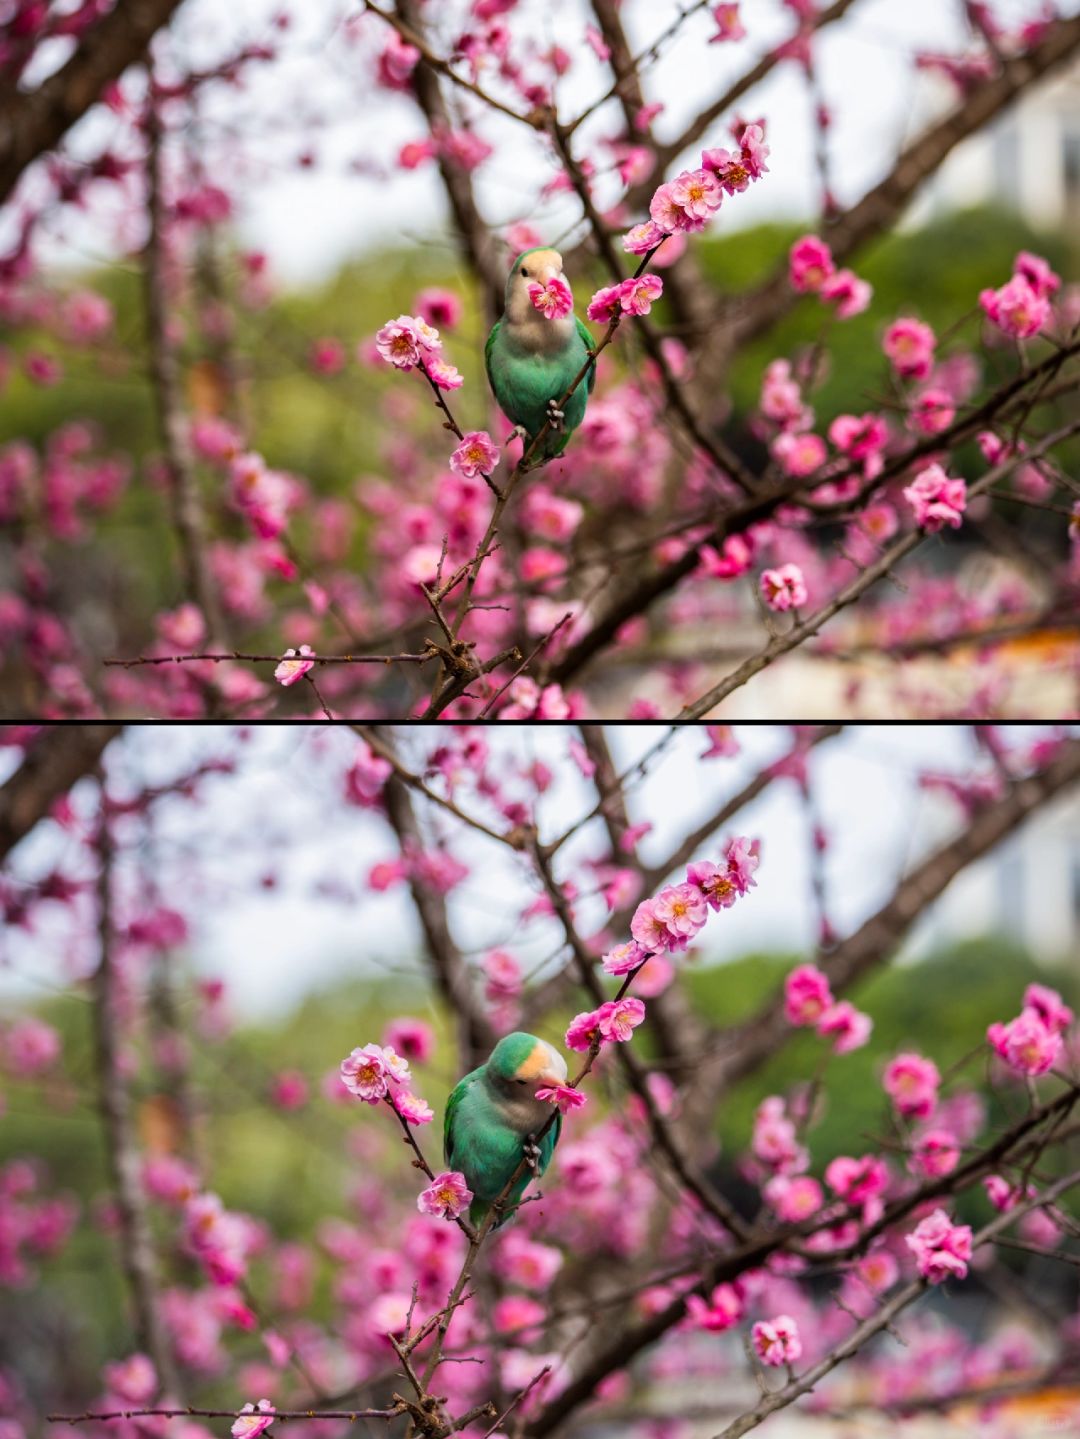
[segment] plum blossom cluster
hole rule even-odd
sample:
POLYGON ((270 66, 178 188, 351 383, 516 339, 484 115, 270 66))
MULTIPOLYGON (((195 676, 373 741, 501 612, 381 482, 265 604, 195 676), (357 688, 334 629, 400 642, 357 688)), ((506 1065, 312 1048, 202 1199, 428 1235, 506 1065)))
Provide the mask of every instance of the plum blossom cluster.
POLYGON ((785 1018, 794 1026, 813 1027, 820 1036, 832 1039, 834 1053, 844 1054, 862 1046, 868 1041, 872 1028, 872 1020, 847 1001, 836 1001, 833 997, 827 976, 814 965, 800 965, 788 975, 785 982, 785 1018))
POLYGON ((788 1315, 780 1315, 770 1321, 759 1321, 752 1326, 751 1335, 754 1350, 763 1363, 770 1366, 792 1364, 802 1356, 802 1345, 796 1321, 788 1315))
POLYGON ((987 288, 980 292, 979 303, 989 320, 1006 335, 1018 340, 1030 338, 1038 334, 1048 323, 1051 317, 1051 298, 1060 287, 1061 281, 1043 258, 1022 250, 1015 258, 1013 275, 1008 282, 996 290, 987 288))
POLYGON ((803 294, 816 294, 824 301, 835 304, 837 318, 848 319, 867 310, 872 296, 872 286, 849 269, 837 269, 829 246, 816 235, 804 235, 792 245, 789 256, 789 280, 794 289, 803 294))
POLYGON ((401 315, 397 319, 386 324, 376 333, 375 342, 377 353, 386 361, 398 369, 407 371, 420 367, 441 390, 459 389, 464 380, 457 369, 443 359, 440 332, 422 316, 401 315))
POLYGON ((966 483, 962 478, 949 477, 940 464, 934 463, 925 467, 903 491, 904 498, 910 503, 917 525, 929 533, 936 533, 947 525, 956 528, 960 527, 967 502, 966 483))
POLYGON ((1015 1072, 1030 1077, 1037 1077, 1046 1073, 1057 1063, 1063 1047, 1062 1035, 1073 1022, 1073 1013, 1057 992, 1033 983, 1026 990, 1020 1015, 1006 1024, 995 1022, 988 1027, 987 1038, 995 1053, 1015 1072))
POLYGON ((655 897, 639 903, 631 921, 631 932, 638 948, 623 945, 604 956, 603 967, 610 974, 627 973, 641 964, 650 952, 685 950, 705 924, 710 910, 717 911, 730 907, 757 884, 754 875, 760 860, 760 844, 743 836, 728 841, 720 865, 707 861, 693 863, 688 868, 685 882, 664 887, 655 897))
POLYGON ((645 1016, 645 1005, 639 998, 628 996, 621 999, 606 1002, 594 1011, 579 1013, 571 1023, 566 1032, 565 1041, 568 1048, 578 1051, 587 1051, 590 1047, 610 1042, 625 1042, 631 1039, 634 1028, 641 1024, 645 1016))
POLYGON ((700 168, 681 172, 674 179, 660 185, 650 200, 650 221, 633 227, 624 238, 623 247, 630 254, 645 254, 659 246, 671 234, 700 232, 720 208, 725 196, 744 191, 768 171, 767 158, 769 154, 762 125, 739 123, 734 129, 735 149, 720 148, 702 151, 700 168))
POLYGON ((648 274, 637 277, 631 277, 614 286, 602 288, 593 295, 587 307, 587 317, 593 322, 608 323, 618 314, 622 313, 640 317, 649 313, 653 303, 661 297, 664 284, 659 276, 648 274))
POLYGON ((945 1210, 939 1208, 921 1222, 911 1234, 905 1236, 905 1243, 914 1255, 919 1274, 933 1284, 938 1284, 952 1277, 962 1279, 966 1276, 972 1249, 972 1231, 970 1226, 953 1224, 945 1210))

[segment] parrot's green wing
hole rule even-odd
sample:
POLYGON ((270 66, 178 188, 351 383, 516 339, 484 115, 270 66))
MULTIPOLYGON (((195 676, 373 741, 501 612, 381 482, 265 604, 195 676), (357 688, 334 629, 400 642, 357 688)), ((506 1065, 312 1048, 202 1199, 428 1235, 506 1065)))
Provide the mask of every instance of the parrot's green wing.
POLYGON ((448 1098, 444 1119, 444 1154, 447 1164, 453 1166, 454 1130, 454 1119, 463 1098, 481 1070, 477 1069, 466 1075, 457 1085, 448 1098))
POLYGON ((492 368, 492 357, 497 335, 500 330, 502 322, 497 320, 490 333, 485 344, 485 368, 491 389, 495 394, 495 385, 492 368))
MULTIPOLYGON (((578 334, 589 351, 593 351, 596 343, 593 336, 580 318, 575 315, 575 320, 578 334)), ((588 375, 587 384, 588 394, 592 393, 595 387, 596 379, 596 366, 594 361, 588 375)))

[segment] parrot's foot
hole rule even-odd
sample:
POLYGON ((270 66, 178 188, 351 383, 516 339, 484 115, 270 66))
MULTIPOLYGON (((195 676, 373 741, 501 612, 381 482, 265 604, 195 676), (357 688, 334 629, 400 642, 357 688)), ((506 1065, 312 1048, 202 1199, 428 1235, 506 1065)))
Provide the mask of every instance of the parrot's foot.
POLYGON ((523 1143, 523 1153, 534 1176, 538 1178, 539 1174, 540 1149, 533 1136, 528 1134, 523 1143))
POLYGON ((565 418, 564 411, 559 408, 556 400, 553 398, 548 401, 547 408, 547 418, 553 430, 560 431, 562 430, 565 418))
POLYGON ((528 430, 522 425, 519 424, 514 426, 504 443, 503 449, 516 439, 520 439, 526 443, 528 439, 528 430))

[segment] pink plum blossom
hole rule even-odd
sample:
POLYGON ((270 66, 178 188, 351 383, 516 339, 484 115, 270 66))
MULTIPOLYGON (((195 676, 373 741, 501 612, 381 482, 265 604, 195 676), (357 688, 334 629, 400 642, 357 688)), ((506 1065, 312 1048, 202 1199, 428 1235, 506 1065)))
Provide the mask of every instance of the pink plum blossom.
POLYGON ((1020 276, 1039 296, 1047 298, 1053 294, 1060 288, 1061 280, 1044 258, 1027 251, 1020 251, 1015 258, 1013 268, 1014 276, 1020 276))
POLYGON ((3 1038, 3 1050, 5 1061, 12 1074, 22 1078, 30 1077, 41 1073, 54 1065, 61 1052, 61 1042, 59 1032, 43 1021, 31 1016, 16 1020, 3 1038))
POLYGON ((370 1104, 377 1104, 388 1094, 390 1082, 407 1083, 410 1077, 406 1060, 397 1060, 396 1074, 388 1057, 395 1054, 393 1050, 370 1043, 362 1047, 356 1048, 341 1062, 340 1071, 342 1080, 348 1090, 358 1098, 370 1104))
POLYGON ((434 1051, 435 1037, 431 1026, 425 1021, 407 1016, 402 1016, 389 1021, 384 1030, 382 1043, 407 1060, 423 1063, 430 1059, 434 1051))
MULTIPOLYGON (((699 757, 705 759, 720 757, 733 757, 740 752, 740 745, 734 734, 732 726, 723 724, 708 724, 704 727, 710 745, 699 757)), ((693 882, 688 873, 689 882, 693 882)))
POLYGON ((417 1208, 421 1213, 453 1220, 472 1202, 473 1194, 468 1188, 463 1174, 456 1171, 447 1171, 435 1175, 431 1184, 417 1197, 417 1208))
POLYGON ((846 320, 865 311, 869 306, 873 292, 870 284, 856 275, 849 269, 842 269, 825 278, 819 288, 819 294, 824 301, 836 303, 836 314, 839 319, 846 320))
POLYGON ((378 331, 376 337, 376 346, 380 355, 391 364, 400 369, 408 370, 416 367, 423 356, 420 334, 415 321, 411 317, 402 315, 395 321, 389 322, 378 331))
POLYGON ((859 1157, 839 1156, 830 1162, 825 1171, 825 1182, 840 1198, 853 1205, 865 1204, 885 1191, 888 1178, 888 1170, 883 1160, 871 1155, 859 1157))
POLYGON ((816 1025, 834 1004, 828 980, 824 973, 812 965, 801 965, 787 976, 785 983, 785 1015, 789 1023, 798 1026, 816 1025))
POLYGON ((775 1366, 797 1362, 802 1353, 802 1345, 795 1320, 788 1315, 780 1315, 770 1321, 759 1321, 752 1326, 751 1334, 754 1350, 765 1365, 775 1366))
POLYGON ((384 786, 392 771, 390 762, 373 751, 365 740, 359 739, 352 762, 345 776, 345 798, 348 803, 364 808, 374 808, 379 805, 384 786))
POLYGON ((134 1353, 125 1360, 104 1365, 103 1375, 111 1393, 133 1406, 142 1406, 148 1404, 158 1390, 158 1378, 154 1365, 146 1354, 134 1353))
POLYGON ((708 913, 706 902, 701 890, 692 883, 684 883, 663 888, 653 901, 653 914, 669 934, 682 941, 693 937, 705 924, 708 913))
POLYGON ((543 284, 533 281, 528 284, 527 289, 531 305, 549 320, 566 317, 573 310, 573 296, 570 287, 561 276, 552 276, 543 284))
POLYGON ((645 1015, 645 1005, 640 999, 632 996, 604 1003, 597 1012, 598 1028, 603 1039, 621 1042, 629 1041, 632 1037, 632 1030, 643 1022, 645 1015))
POLYGON ((646 274, 639 277, 627 279, 619 286, 619 300, 623 311, 633 316, 643 316, 650 312, 652 304, 662 295, 663 283, 660 277, 652 274, 646 274))
POLYGON ((1073 1023, 1074 1013, 1063 1001, 1059 993, 1052 989, 1037 983, 1027 985, 1023 998, 1023 1008, 1033 1010, 1048 1028, 1060 1033, 1067 1029, 1073 1023))
POLYGON ((464 478, 469 479, 491 475, 499 463, 499 449, 486 431, 472 431, 465 434, 461 443, 453 452, 450 459, 450 468, 464 478))
POLYGON ((949 427, 955 416, 955 407, 951 395, 941 388, 928 388, 921 393, 915 401, 909 416, 909 422, 916 432, 928 436, 940 433, 949 427))
POLYGON ((902 492, 912 508, 917 525, 931 533, 939 532, 946 524, 959 529, 967 501, 966 483, 963 479, 949 477, 940 464, 934 463, 925 467, 902 492))
POLYGON ((993 1023, 988 1027, 987 1037, 995 1051, 1008 1065, 1019 1073, 1033 1077, 1046 1073, 1057 1061, 1062 1049, 1061 1033, 1047 1025, 1035 1008, 1025 1008, 1018 1017, 1007 1024, 993 1023))
POLYGON ((571 1022, 565 1033, 565 1043, 568 1048, 580 1052, 587 1051, 600 1037, 600 1011, 578 1013, 571 1022))
POLYGON ((719 3, 711 6, 710 12, 718 27, 717 33, 710 37, 709 43, 714 43, 739 40, 745 37, 746 31, 739 16, 739 3, 719 3))
POLYGON ((951 1173, 959 1161, 961 1152, 956 1138, 951 1131, 939 1128, 927 1131, 918 1138, 910 1158, 910 1167, 913 1172, 928 1178, 939 1178, 951 1173))
POLYGON ((622 308, 622 285, 619 284, 599 289, 589 301, 586 311, 587 318, 596 323, 608 323, 622 308))
POLYGON ((284 687, 291 686, 304 677, 314 666, 314 652, 309 644, 302 644, 298 650, 291 648, 285 651, 284 656, 274 670, 274 677, 284 687))
POLYGON ((536 1090, 535 1095, 537 1100, 553 1102, 559 1108, 560 1112, 564 1114, 582 1107, 587 1103, 587 1096, 571 1086, 559 1084, 551 1087, 543 1087, 536 1090))
POLYGON ((439 287, 433 287, 420 291, 414 302, 415 312, 432 327, 439 328, 453 329, 460 321, 463 309, 462 301, 453 291, 439 287))
POLYGON ((819 1182, 810 1176, 790 1176, 779 1173, 767 1182, 763 1190, 764 1196, 779 1218, 785 1222, 796 1223, 808 1218, 820 1209, 824 1201, 824 1193, 819 1182))
POLYGON ((900 317, 886 331, 882 345, 883 351, 899 377, 919 380, 926 379, 931 373, 936 339, 933 329, 923 322, 911 317, 900 317))
POLYGON ((259 1399, 257 1407, 249 1402, 243 1406, 230 1429, 234 1439, 256 1439, 269 1428, 274 1419, 275 1407, 268 1399, 259 1399))
POLYGON ((805 235, 792 245, 789 255, 789 277, 792 287, 803 294, 820 290, 825 281, 835 273, 835 266, 828 245, 814 235, 805 235))
POLYGON ((1038 333, 1050 319, 1051 309, 1049 300, 1032 287, 1028 280, 1018 274, 998 290, 984 289, 979 296, 980 305, 991 321, 1006 334, 1017 339, 1029 338, 1038 333))
POLYGON ((434 1112, 429 1104, 419 1096, 409 1091, 398 1090, 391 1093, 391 1102, 395 1110, 408 1124, 416 1126, 433 1122, 434 1112))
POLYGON ((631 972, 645 962, 648 952, 635 940, 630 940, 607 952, 603 957, 601 963, 603 969, 608 975, 621 976, 631 972))
POLYGON ((784 611, 798 608, 806 603, 808 595, 802 569, 792 562, 776 568, 763 571, 760 577, 760 590, 767 606, 774 611, 784 611))
POLYGON ((962 1279, 967 1275, 967 1263, 972 1251, 972 1232, 969 1225, 953 1225, 945 1210, 939 1208, 921 1222, 911 1234, 905 1236, 905 1244, 915 1256, 919 1274, 933 1284, 937 1284, 952 1276, 962 1279))
POLYGON ((714 173, 703 168, 698 170, 682 172, 672 183, 671 190, 673 203, 686 215, 695 220, 706 220, 719 209, 723 200, 723 190, 714 173))
POLYGON ((821 1016, 816 1025, 817 1033, 823 1037, 832 1037, 834 1054, 845 1054, 863 1046, 868 1042, 874 1024, 869 1016, 859 1011, 848 1001, 843 1000, 830 1006, 821 1016))
POLYGON ((658 247, 668 237, 664 229, 651 221, 633 227, 623 238, 623 250, 631 254, 644 254, 658 247))
POLYGON ((937 1092, 941 1081, 936 1063, 913 1052, 905 1052, 898 1055, 887 1065, 883 1077, 883 1086, 898 1113, 908 1118, 928 1118, 937 1106, 937 1092))
POLYGON ((686 1320, 694 1327, 711 1332, 723 1332, 735 1326, 743 1316, 745 1306, 742 1292, 736 1284, 725 1282, 714 1287, 707 1300, 695 1294, 688 1295, 686 1303, 686 1320))

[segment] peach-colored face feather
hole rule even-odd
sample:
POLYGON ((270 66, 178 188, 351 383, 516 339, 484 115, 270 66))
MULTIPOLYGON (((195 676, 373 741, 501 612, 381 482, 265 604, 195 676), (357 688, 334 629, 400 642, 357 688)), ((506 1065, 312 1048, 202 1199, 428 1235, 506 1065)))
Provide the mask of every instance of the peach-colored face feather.
POLYGON ((553 1083, 565 1083, 568 1071, 565 1060, 561 1054, 545 1041, 540 1040, 517 1070, 517 1077, 532 1081, 541 1081, 553 1083))

